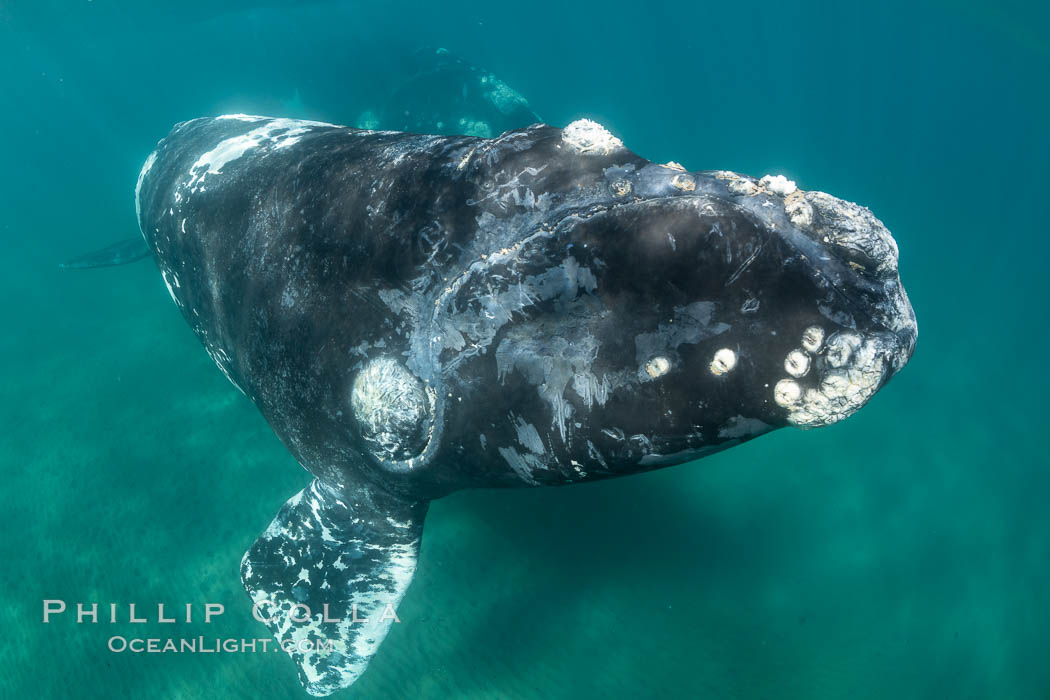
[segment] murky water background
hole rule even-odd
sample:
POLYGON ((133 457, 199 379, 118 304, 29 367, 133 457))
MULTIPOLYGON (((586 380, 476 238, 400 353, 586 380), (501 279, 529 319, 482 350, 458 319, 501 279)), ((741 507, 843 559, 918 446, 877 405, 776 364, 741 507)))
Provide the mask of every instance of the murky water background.
POLYGON ((305 3, 153 3, 0 1, 0 368, 0 630, 0 694, 4 697, 305 697, 284 654, 114 654, 105 649, 109 637, 266 637, 265 626, 252 620, 236 571, 242 554, 286 499, 309 482, 250 404, 216 370, 173 307, 152 264, 77 273, 58 271, 55 262, 136 233, 132 189, 142 161, 174 122, 207 114, 249 112, 351 123, 402 80, 401 60, 418 46, 444 46, 501 76, 550 124, 595 117, 645 158, 761 175, 770 171, 871 207, 895 234, 921 333, 914 361, 868 407, 842 425, 807 433, 786 429, 709 459, 660 472, 577 488, 459 493, 430 508, 419 569, 394 629, 350 697, 1040 698, 1050 696, 1050 525, 1047 438, 1047 289, 1048 11, 1031 3, 689 3, 305 3), (194 624, 129 624, 76 624, 70 612, 43 626, 40 602, 44 599, 199 606, 194 624), (205 602, 225 603, 227 612, 207 626, 198 620, 205 602))

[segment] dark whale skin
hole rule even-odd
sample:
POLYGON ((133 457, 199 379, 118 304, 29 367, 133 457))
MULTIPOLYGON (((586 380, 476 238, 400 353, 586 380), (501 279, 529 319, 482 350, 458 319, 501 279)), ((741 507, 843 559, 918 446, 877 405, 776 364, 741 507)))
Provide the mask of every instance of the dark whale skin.
MULTIPOLYGON (((396 555, 397 567, 380 557, 340 571, 345 606, 359 593, 348 581, 379 580, 396 603, 411 577, 427 502, 459 489, 579 483, 687 462, 783 426, 820 427, 854 413, 908 361, 918 337, 914 315, 898 276, 896 243, 867 209, 768 175, 760 180, 725 171, 687 172, 675 164, 656 165, 634 154, 600 126, 584 119, 561 129, 539 124, 491 139, 360 130, 312 122, 234 115, 179 123, 148 159, 137 188, 140 227, 177 306, 220 369, 256 405, 296 459, 318 479, 291 502, 244 560, 245 585, 256 600, 329 602, 334 579, 301 582, 302 561, 329 572, 346 545, 301 523, 314 518, 319 528, 396 555), (360 520, 372 523, 366 533, 349 527, 360 520)), ((322 695, 354 682, 385 631, 364 646, 345 629, 326 635, 350 641, 350 650, 334 657, 294 654, 307 690, 322 695)), ((275 624, 279 640, 295 626, 275 624)))

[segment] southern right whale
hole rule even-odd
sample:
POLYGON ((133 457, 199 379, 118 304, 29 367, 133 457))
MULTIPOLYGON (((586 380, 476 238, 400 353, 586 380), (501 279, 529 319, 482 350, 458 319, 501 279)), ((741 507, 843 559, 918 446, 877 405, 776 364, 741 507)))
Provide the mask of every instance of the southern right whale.
POLYGON ((856 412, 908 362, 918 337, 915 317, 898 275, 898 246, 869 210, 823 193, 804 191, 781 176, 754 178, 727 171, 695 171, 647 162, 597 123, 581 119, 561 129, 539 124, 490 139, 363 130, 297 120, 231 115, 180 123, 158 145, 141 170, 136 193, 140 229, 175 304, 223 374, 252 401, 315 482, 288 502, 242 560, 241 576, 256 608, 295 662, 306 691, 321 696, 353 683, 375 653, 413 576, 428 502, 462 488, 579 484, 687 462, 784 426, 821 427, 856 412))

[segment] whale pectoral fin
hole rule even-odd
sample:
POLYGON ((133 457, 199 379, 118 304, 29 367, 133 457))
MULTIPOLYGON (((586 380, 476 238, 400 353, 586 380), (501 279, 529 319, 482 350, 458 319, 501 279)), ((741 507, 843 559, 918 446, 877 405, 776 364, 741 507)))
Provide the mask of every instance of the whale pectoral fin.
POLYGON ((90 269, 128 264, 148 257, 152 253, 141 235, 111 244, 101 249, 84 254, 59 264, 60 269, 90 269))
POLYGON ((242 582, 255 604, 256 616, 263 619, 281 646, 296 662, 303 686, 311 695, 327 695, 352 684, 363 671, 395 619, 395 609, 405 593, 415 570, 427 502, 407 503, 368 485, 339 489, 317 479, 286 503, 264 534, 247 551, 241 563, 242 582))

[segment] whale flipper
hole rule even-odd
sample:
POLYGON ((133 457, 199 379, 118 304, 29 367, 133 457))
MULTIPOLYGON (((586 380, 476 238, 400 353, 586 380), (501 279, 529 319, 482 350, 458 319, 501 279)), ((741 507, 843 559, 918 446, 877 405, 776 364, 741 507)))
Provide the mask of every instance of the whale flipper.
POLYGON ((257 616, 265 622, 281 646, 298 665, 301 682, 311 695, 327 695, 352 683, 362 673, 394 621, 394 611, 407 590, 415 570, 427 502, 406 502, 370 486, 340 489, 319 479, 284 504, 271 525, 246 553, 241 564, 242 583, 256 604, 257 616))
POLYGON ((132 263, 150 256, 151 252, 141 235, 131 238, 119 241, 101 249, 84 254, 59 264, 61 269, 89 269, 122 265, 132 263))

